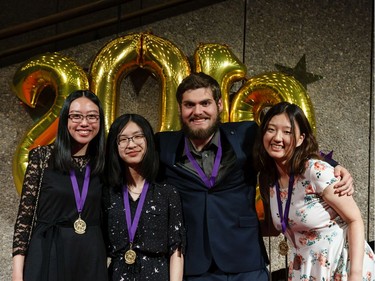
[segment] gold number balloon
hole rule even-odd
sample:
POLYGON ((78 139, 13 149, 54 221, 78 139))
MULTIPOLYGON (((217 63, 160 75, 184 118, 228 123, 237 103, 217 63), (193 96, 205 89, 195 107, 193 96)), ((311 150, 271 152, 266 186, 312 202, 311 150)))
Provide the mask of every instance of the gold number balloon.
POLYGON ((106 44, 97 54, 91 65, 89 73, 90 81, 90 89, 97 94, 102 103, 105 119, 106 132, 108 132, 110 126, 116 117, 116 108, 121 80, 125 76, 140 65, 141 53, 142 34, 129 34, 115 39, 106 44))
POLYGON ((161 124, 160 131, 170 131, 179 130, 180 126, 178 110, 178 106, 175 95, 179 84, 191 72, 189 62, 186 56, 173 44, 169 41, 146 32, 143 37, 141 66, 157 75, 160 80, 162 85, 161 101, 161 124))
POLYGON ((175 93, 178 86, 182 79, 190 73, 190 68, 187 57, 174 45, 170 42, 162 38, 153 35, 149 33, 139 33, 137 34, 130 34, 116 39, 107 44, 97 55, 90 69, 91 82, 90 80, 91 89, 102 99, 106 120, 107 132, 116 115, 116 103, 119 93, 119 85, 122 79, 137 67, 141 67, 150 71, 160 79, 162 85, 161 102, 161 126, 160 131, 177 130, 180 128, 177 103, 175 99, 175 93))
POLYGON ((246 66, 231 52, 227 45, 213 44, 200 44, 196 50, 194 56, 197 72, 203 72, 211 76, 217 80, 221 88, 223 105, 223 110, 221 116, 221 122, 229 122, 230 113, 229 111, 230 105, 230 89, 235 81, 244 80, 247 72, 246 66))
POLYGON ((18 146, 13 158, 13 176, 17 192, 21 193, 23 177, 28 163, 28 156, 29 150, 39 145, 44 145, 53 141, 57 132, 58 116, 65 99, 70 93, 78 89, 88 89, 88 80, 84 71, 71 59, 58 53, 48 53, 46 54, 34 57, 24 63, 17 69, 13 79, 13 89, 16 95, 29 107, 34 108, 38 101, 39 94, 47 87, 52 87, 56 95, 52 106, 32 127, 26 134, 18 146))
POLYGON ((262 114, 266 108, 282 101, 287 101, 295 104, 302 108, 314 131, 316 130, 315 119, 313 107, 310 99, 306 92, 305 88, 294 77, 278 72, 270 72, 252 77, 241 87, 234 99, 231 108, 230 121, 234 122, 248 120, 253 120, 260 124, 262 114))

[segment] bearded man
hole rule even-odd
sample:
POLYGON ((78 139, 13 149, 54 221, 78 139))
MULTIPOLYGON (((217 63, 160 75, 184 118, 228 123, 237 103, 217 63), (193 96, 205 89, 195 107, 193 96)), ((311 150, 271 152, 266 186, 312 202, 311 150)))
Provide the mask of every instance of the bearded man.
MULTIPOLYGON (((223 108, 220 87, 217 81, 210 76, 203 73, 192 73, 181 82, 176 93, 179 109, 182 130, 177 132, 161 132, 156 134, 157 146, 160 158, 160 180, 174 185, 180 193, 187 237, 187 241, 184 258, 184 281, 201 281, 228 280, 239 281, 250 280, 265 281, 269 280, 268 259, 261 233, 255 206, 257 175, 252 166, 252 149, 258 127, 256 123, 251 121, 227 123, 220 123, 220 114, 223 108)), ((352 177, 343 167, 337 166, 337 173, 341 175, 343 180, 337 185, 347 190, 352 190, 352 177)))

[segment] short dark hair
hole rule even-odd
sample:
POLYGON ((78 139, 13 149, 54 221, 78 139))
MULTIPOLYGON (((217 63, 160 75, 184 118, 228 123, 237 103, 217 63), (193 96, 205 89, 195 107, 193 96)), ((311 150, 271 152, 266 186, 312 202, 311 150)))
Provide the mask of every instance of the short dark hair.
POLYGON ((93 175, 100 174, 104 171, 105 157, 105 122, 103 110, 99 98, 92 92, 88 90, 78 90, 71 93, 66 99, 60 112, 57 136, 54 145, 54 164, 55 168, 61 171, 66 172, 73 168, 71 151, 72 143, 72 138, 67 127, 70 106, 73 101, 79 98, 84 97, 88 99, 98 106, 99 109, 100 123, 98 134, 90 141, 87 153, 90 158, 90 163, 93 175))
POLYGON ((217 104, 221 97, 221 91, 220 86, 216 80, 212 77, 202 72, 197 72, 199 73, 191 73, 189 76, 185 77, 178 87, 176 93, 176 98, 179 105, 181 105, 182 101, 183 94, 187 91, 189 90, 193 90, 201 88, 209 88, 212 90, 213 98, 217 104))
POLYGON ((123 169, 124 165, 123 161, 120 157, 118 150, 118 146, 117 142, 119 134, 121 133, 123 129, 129 122, 133 122, 139 126, 142 130, 147 144, 147 150, 141 164, 140 174, 150 183, 154 181, 158 172, 159 160, 155 145, 154 133, 150 124, 143 116, 136 114, 123 114, 116 119, 111 126, 107 137, 106 154, 106 181, 108 186, 114 188, 119 191, 122 187, 126 180, 124 171, 123 169))

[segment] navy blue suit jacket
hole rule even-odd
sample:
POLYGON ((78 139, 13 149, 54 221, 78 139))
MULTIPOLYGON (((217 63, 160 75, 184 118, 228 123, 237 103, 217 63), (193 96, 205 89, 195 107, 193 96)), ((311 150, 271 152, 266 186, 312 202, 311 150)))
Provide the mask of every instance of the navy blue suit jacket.
POLYGON ((240 122, 236 123, 225 123, 220 125, 222 143, 230 145, 236 156, 236 161, 230 170, 224 175, 219 171, 219 176, 213 188, 208 189, 200 178, 182 167, 176 164, 177 151, 181 152, 184 141, 184 132, 162 132, 156 134, 161 166, 160 171, 160 180, 164 180, 173 185, 179 190, 182 202, 185 226, 187 233, 187 242, 185 258, 185 275, 199 275, 207 272, 213 260, 222 271, 229 273, 236 273, 264 269, 268 260, 262 237, 260 233, 259 224, 255 207, 256 185, 256 174, 251 165, 253 144, 257 130, 257 125, 253 122, 240 122))

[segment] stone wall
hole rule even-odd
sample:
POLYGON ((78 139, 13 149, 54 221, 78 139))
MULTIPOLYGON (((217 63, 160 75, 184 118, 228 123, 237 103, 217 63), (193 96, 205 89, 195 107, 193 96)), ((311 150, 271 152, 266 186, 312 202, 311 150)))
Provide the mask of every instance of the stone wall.
MULTIPOLYGON (((323 79, 307 85, 307 91, 314 106, 318 140, 323 151, 334 151, 333 157, 350 171, 355 181, 356 192, 355 198, 361 208, 366 228, 366 239, 374 241, 374 119, 370 123, 371 114, 374 110, 371 72, 372 40, 372 0, 353 1, 349 0, 336 1, 322 0, 303 1, 293 0, 257 0, 253 1, 235 0, 227 0, 214 5, 134 29, 125 33, 149 31, 172 42, 191 58, 199 43, 215 43, 226 44, 247 67, 248 77, 271 71, 277 71, 275 63, 294 68, 305 54, 307 72, 323 76, 323 79)), ((0 68, 0 128, 1 132, 0 147, 0 194, 0 233, 0 280, 11 280, 12 239, 13 229, 19 198, 14 186, 12 175, 12 157, 17 146, 34 121, 30 109, 25 108, 12 91, 11 86, 13 76, 19 64, 0 68)), ((149 77, 138 92, 132 86, 131 79, 125 78, 121 86, 121 94, 119 112, 134 112, 142 114, 150 120, 156 130, 160 121, 158 111, 160 86, 157 80, 142 73, 142 77, 149 77)), ((87 69, 98 51, 109 41, 114 39, 116 35, 59 52, 74 59, 83 67, 87 69)), ((284 261, 271 249, 272 271, 283 267, 284 261)), ((271 248, 279 238, 271 239, 271 248)))

